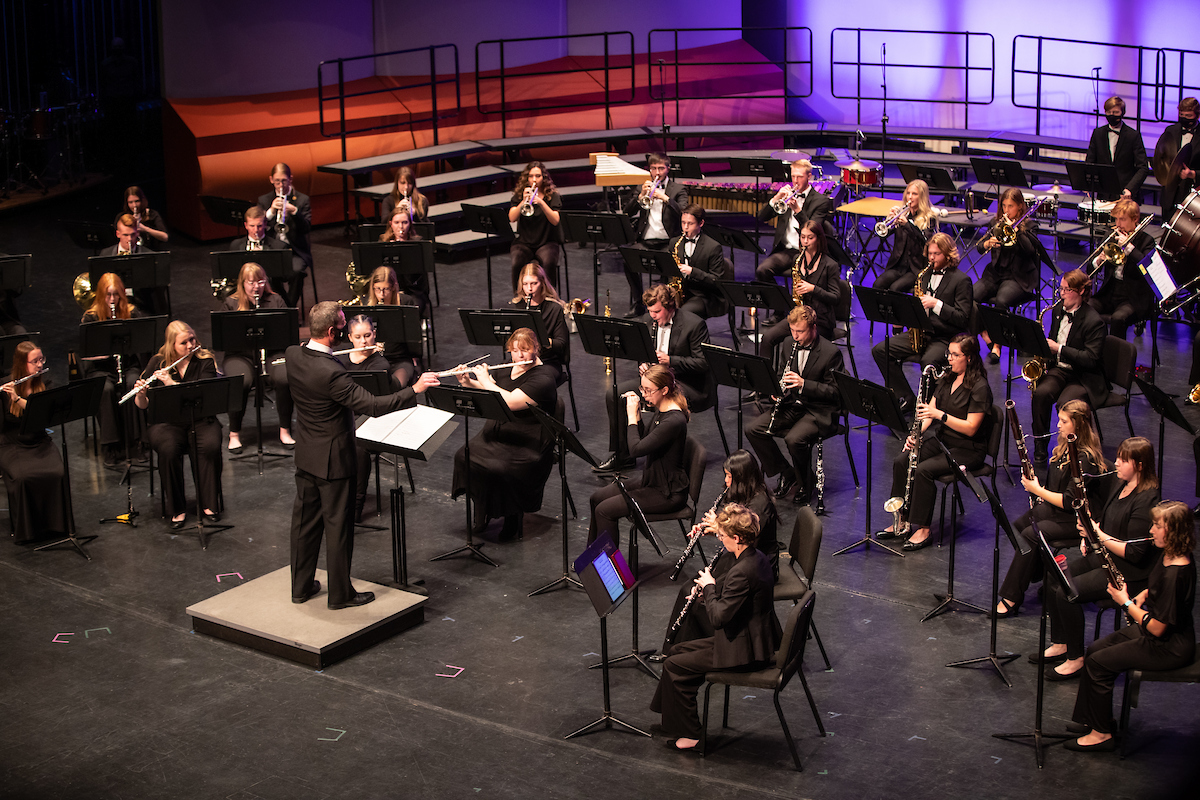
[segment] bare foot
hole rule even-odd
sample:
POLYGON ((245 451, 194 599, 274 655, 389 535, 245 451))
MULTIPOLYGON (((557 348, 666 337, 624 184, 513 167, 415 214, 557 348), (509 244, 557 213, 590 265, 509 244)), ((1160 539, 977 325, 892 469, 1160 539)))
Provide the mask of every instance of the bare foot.
POLYGON ((1077 740, 1079 745, 1090 746, 1100 744, 1112 738, 1112 734, 1099 732, 1094 730, 1077 740))

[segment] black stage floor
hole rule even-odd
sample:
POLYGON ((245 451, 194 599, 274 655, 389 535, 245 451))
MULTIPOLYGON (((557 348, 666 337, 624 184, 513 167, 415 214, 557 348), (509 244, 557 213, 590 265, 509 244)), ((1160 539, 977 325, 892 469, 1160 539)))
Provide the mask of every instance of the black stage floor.
MULTIPOLYGON (((96 520, 125 510, 117 473, 97 466, 76 425, 68 429, 75 510, 81 533, 97 533, 88 562, 66 549, 38 553, 12 544, 0 550, 3 797, 222 797, 235 798, 599 796, 678 797, 1193 797, 1200 737, 1195 686, 1149 684, 1134 715, 1131 759, 1048 750, 1045 770, 1036 769, 1032 748, 991 738, 991 733, 1032 731, 1036 672, 1023 656, 1037 648, 1038 603, 1032 598, 1021 617, 999 623, 999 651, 1023 654, 1007 668, 1011 689, 989 669, 947 669, 945 663, 988 653, 988 619, 958 612, 920 622, 946 584, 948 548, 931 548, 900 559, 877 550, 828 555, 862 535, 867 504, 834 444, 829 450, 824 552, 817 574, 816 617, 834 668, 826 672, 815 649, 806 658, 807 676, 830 736, 820 739, 799 685, 790 686, 783 702, 806 767, 795 773, 768 695, 735 691, 726 744, 704 761, 615 729, 564 742, 562 736, 601 715, 601 674, 587 669, 599 649, 598 622, 584 593, 573 589, 528 599, 527 592, 560 575, 559 502, 553 477, 542 514, 527 516, 525 541, 486 545, 499 569, 468 558, 427 561, 464 540, 462 504, 449 501, 451 460, 461 432, 428 463, 414 465, 419 489, 407 504, 412 577, 425 580, 430 596, 425 623, 321 673, 192 633, 186 606, 287 564, 293 466, 287 459, 269 463, 261 476, 250 461, 226 462, 223 485, 231 531, 217 534, 204 552, 193 537, 170 534, 143 475, 136 480, 139 527, 97 526, 96 520)), ((60 381, 79 315, 69 289, 86 256, 65 240, 61 218, 107 218, 120 187, 112 186, 0 221, 2 250, 36 254, 36 284, 19 302, 30 331, 36 330, 60 381)), ((441 267, 438 367, 469 357, 455 309, 485 304, 482 258, 441 267)), ((971 501, 959 543, 956 594, 979 605, 989 605, 993 524, 985 509, 971 501)), ((208 340, 208 250, 177 236, 172 246, 176 313, 208 340)), ((659 643, 676 590, 667 579, 677 545, 660 561, 644 546, 641 642, 647 648, 659 643)), ((585 445, 603 451, 603 372, 597 359, 577 354, 574 369, 585 445)), ((658 720, 647 709, 654 681, 634 668, 613 669, 613 711, 645 729, 658 720)), ((349 254, 338 229, 324 229, 315 244, 322 298, 346 296, 342 277, 349 254)), ((1169 391, 1183 391, 1192 333, 1173 324, 1162 330, 1160 383, 1169 391)), ((1170 430, 1164 496, 1193 502, 1192 443, 1170 430)), ((386 581, 392 572, 387 533, 359 534, 353 572, 365 580, 386 581)), ((871 519, 882 528, 889 465, 897 444, 876 435, 871 519)), ((691 428, 710 449, 703 506, 715 496, 722 455, 711 413, 696 415, 691 428)), ((1073 682, 1047 686, 1045 729, 1058 733, 1069 716, 1076 690, 1073 682)), ((573 458, 569 483, 581 511, 600 482, 573 458)), ((605 259, 602 280, 622 314, 627 290, 615 261, 605 259)), ((878 380, 864 324, 853 330, 862 376, 878 380)), ((1136 431, 1157 441, 1158 423, 1140 397, 1132 403, 1136 431)), ((1110 458, 1125 432, 1120 410, 1102 412, 1110 458)), ((613 650, 629 648, 629 612, 622 608, 610 625, 613 650)), ((588 285, 590 252, 569 250, 575 287, 588 285)), ((1000 495, 1015 518, 1026 499, 1003 477, 1000 495)), ((570 521, 571 551, 582 549, 586 519, 570 521)), ((860 473, 866 466, 864 433, 851 436, 860 473)), ((1019 383, 1012 388, 1028 430, 1027 390, 1019 383)), ((781 539, 794 519, 791 503, 782 504, 781 539)), ((714 342, 730 343, 724 320, 714 322, 714 342)), ((1004 397, 1001 368, 990 367, 993 390, 1004 397)), ((1137 342, 1141 363, 1148 363, 1149 337, 1137 342)), ((735 415, 723 410, 727 433, 735 436, 735 415)), ((739 278, 749 278, 749 259, 740 257, 739 278)))

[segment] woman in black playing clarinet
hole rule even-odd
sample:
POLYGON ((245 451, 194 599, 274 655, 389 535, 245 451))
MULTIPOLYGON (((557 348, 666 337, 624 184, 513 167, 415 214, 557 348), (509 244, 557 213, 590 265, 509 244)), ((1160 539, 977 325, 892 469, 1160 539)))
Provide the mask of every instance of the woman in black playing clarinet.
POLYGON ((549 339, 549 346, 540 350, 541 361, 556 371, 558 386, 565 381, 563 374, 565 364, 569 363, 570 353, 570 341, 565 319, 565 306, 553 286, 549 284, 545 271, 537 262, 530 262, 520 272, 518 293, 510 303, 513 308, 540 311, 549 339))
POLYGON ((415 174, 409 166, 402 166, 397 171, 392 190, 384 199, 381 206, 381 220, 386 221, 390 219, 394 211, 401 210, 408 214, 414 221, 424 221, 428 220, 429 202, 426 196, 417 189, 417 183, 415 174))

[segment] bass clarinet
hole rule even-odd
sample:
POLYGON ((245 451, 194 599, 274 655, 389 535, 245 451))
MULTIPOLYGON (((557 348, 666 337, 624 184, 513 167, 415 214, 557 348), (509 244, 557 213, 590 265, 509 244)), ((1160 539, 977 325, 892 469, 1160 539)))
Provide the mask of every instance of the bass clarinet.
MULTIPOLYGON (((1029 457, 1022 429, 1015 408, 1015 402, 1011 400, 1006 400, 1006 414, 1014 441, 1021 462, 1022 476, 1030 481, 1035 478, 1033 465, 1029 457)), ((1039 500, 1031 493, 1029 497, 1030 509, 1034 510, 1039 500)))
POLYGON ((701 518, 701 522, 694 525, 689 534, 689 540, 670 577, 671 581, 676 581, 681 573, 686 562, 703 535, 703 519, 710 513, 714 513, 727 495, 728 489, 727 487, 718 497, 707 513, 701 518))
MULTIPOLYGON (((910 508, 912 489, 922 443, 923 421, 918 415, 914 414, 914 421, 908 437, 913 440, 913 445, 909 452, 909 460, 904 497, 891 497, 884 504, 885 511, 894 515, 893 529, 899 536, 901 532, 900 513, 910 508)), ((939 370, 932 364, 922 370, 918 391, 918 402, 922 403, 927 402, 930 395, 929 389, 930 379, 939 379, 944 376, 945 370, 939 370)))

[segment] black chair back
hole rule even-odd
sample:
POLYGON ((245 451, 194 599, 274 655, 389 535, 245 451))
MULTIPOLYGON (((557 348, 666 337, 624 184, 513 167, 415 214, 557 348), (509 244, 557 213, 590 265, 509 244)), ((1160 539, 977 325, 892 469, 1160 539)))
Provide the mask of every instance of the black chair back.
POLYGON ((823 523, 810 506, 805 506, 798 510, 789 545, 789 552, 793 564, 799 568, 807 584, 811 587, 823 535, 823 523))
POLYGON ((1128 394, 1131 388, 1137 353, 1135 346, 1126 340, 1112 335, 1107 335, 1102 347, 1102 363, 1105 376, 1111 384, 1120 387, 1128 394))
POLYGON ((794 676, 802 663, 815 603, 815 592, 810 588, 793 608, 783 634, 783 638, 775 658, 775 666, 780 672, 776 691, 782 691, 794 676))

